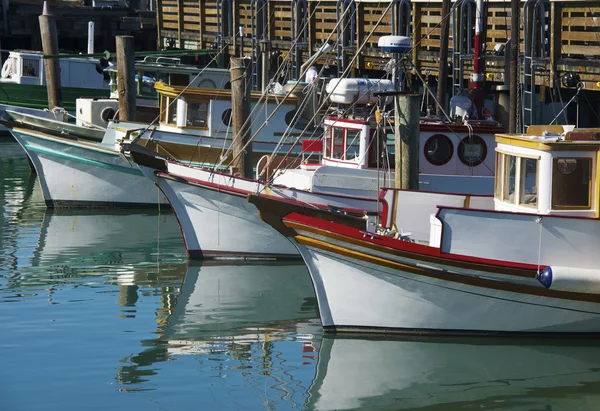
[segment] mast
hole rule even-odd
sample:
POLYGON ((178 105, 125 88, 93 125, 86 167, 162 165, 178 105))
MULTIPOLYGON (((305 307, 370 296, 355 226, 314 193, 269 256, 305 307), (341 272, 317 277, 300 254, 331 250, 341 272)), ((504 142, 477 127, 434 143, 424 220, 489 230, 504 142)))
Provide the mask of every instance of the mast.
POLYGON ((519 0, 511 0, 511 30, 510 53, 510 79, 509 84, 510 88, 509 105, 509 133, 516 133, 517 123, 517 106, 518 100, 517 96, 518 74, 517 70, 519 47, 519 0))

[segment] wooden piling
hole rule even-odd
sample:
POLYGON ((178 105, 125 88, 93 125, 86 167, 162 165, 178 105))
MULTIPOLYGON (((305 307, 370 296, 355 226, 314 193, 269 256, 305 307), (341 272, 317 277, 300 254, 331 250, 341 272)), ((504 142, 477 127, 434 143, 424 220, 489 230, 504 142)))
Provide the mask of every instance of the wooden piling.
POLYGON ((232 132, 233 136, 232 147, 234 161, 232 165, 234 175, 239 173, 243 177, 248 178, 252 178, 252 149, 251 145, 245 147, 250 137, 250 121, 246 121, 250 114, 250 98, 248 82, 248 73, 246 60, 242 58, 237 58, 231 57, 231 85, 232 107, 232 132))
POLYGON ((420 132, 419 123, 420 116, 419 105, 420 97, 418 93, 412 92, 398 92, 395 97, 395 187, 403 189, 411 189, 415 190, 419 188, 418 176, 419 144, 419 136, 420 132))
MULTIPOLYGON (((136 96, 135 77, 134 54, 134 36, 116 36, 117 69, 118 95, 119 107, 119 120, 124 121, 136 121, 136 96)), ((139 82, 143 81, 140 77, 139 82)))
MULTIPOLYGON (((39 17, 40 32, 42 41, 42 47, 44 55, 55 55, 59 54, 57 25, 55 16, 50 13, 47 2, 44 2, 43 9, 43 13, 39 17)), ((56 107, 62 107, 62 98, 60 76, 60 61, 57 57, 44 60, 48 100, 48 106, 51 110, 56 107)))

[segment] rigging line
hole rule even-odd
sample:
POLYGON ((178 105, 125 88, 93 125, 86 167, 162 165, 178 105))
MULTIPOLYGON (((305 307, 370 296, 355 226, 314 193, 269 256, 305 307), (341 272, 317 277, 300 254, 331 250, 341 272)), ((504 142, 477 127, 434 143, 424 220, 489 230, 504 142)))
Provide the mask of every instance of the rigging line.
MULTIPOLYGON (((269 88, 274 79, 272 79, 263 92, 259 100, 241 127, 243 128, 247 127, 247 122, 250 121, 250 131, 253 125, 259 120, 258 116, 254 116, 254 120, 252 115, 256 110, 261 111, 264 104, 266 107, 269 88), (265 99, 264 103, 260 103, 265 99)), ((275 108, 271 115, 266 118, 261 127, 253 134, 249 140, 243 147, 239 155, 244 152, 250 143, 255 139, 259 132, 265 126, 275 113, 283 104, 290 94, 287 94, 275 108)), ((292 42, 290 48, 286 54, 284 61, 273 77, 277 78, 281 73, 285 67, 284 63, 291 64, 292 52, 296 46, 297 42, 292 42)), ((237 159, 235 156, 227 166, 227 167, 234 163, 237 159)), ((222 165, 223 161, 222 159, 215 167, 216 168, 222 165)), ((307 27, 309 19, 307 20, 302 28, 303 29, 307 27)), ((316 11, 316 6, 311 14, 311 18, 316 11)), ((306 73, 304 72, 299 76, 301 77, 306 73)), ((324 43, 330 39, 332 34, 329 37, 324 43)), ((226 151, 230 152, 231 148, 226 151)), ((316 5, 320 4, 320 2, 316 5)))
POLYGON ((174 98, 172 100, 159 114, 145 129, 141 134, 142 134, 149 130, 152 125, 157 122, 160 118, 173 104, 190 86, 209 66, 211 64, 217 59, 220 54, 224 51, 226 46, 220 49, 215 56, 201 70, 183 90, 174 98))
POLYGON ((550 125, 552 125, 558 118, 568 107, 577 97, 582 89, 583 89, 582 83, 579 83, 577 86, 577 91, 573 97, 567 103, 559 113, 549 124, 550 125))
MULTIPOLYGON (((267 123, 273 116, 277 110, 277 109, 272 113, 271 113, 267 119, 253 134, 246 144, 242 148, 240 152, 237 156, 234 156, 233 160, 228 164, 230 165, 235 162, 240 155, 245 151, 249 144, 251 144, 261 130, 265 127, 267 123)), ((279 107, 283 104, 290 95, 288 92, 284 97, 277 107, 279 107)), ((329 35, 327 39, 322 44, 328 43, 332 36, 335 31, 335 28, 329 35)), ((306 67, 300 74, 300 79, 305 75, 309 68, 310 67, 306 67)), ((340 24, 343 19, 339 19, 341 20, 337 22, 336 27, 340 24)), ((353 60, 353 62, 356 58, 356 55, 353 60)), ((388 8, 391 7, 391 2, 390 5, 388 8)), ((370 33, 369 35, 369 36, 373 33, 370 33)), ((349 67, 351 68, 351 64, 349 67)))
MULTIPOLYGON (((366 45, 370 39, 374 32, 372 29, 363 41, 346 68, 342 74, 341 78, 346 78, 348 74, 353 68, 354 63, 359 57, 362 50, 366 45)), ((321 111, 327 100, 333 93, 340 83, 338 82, 328 95, 324 101, 315 112, 309 123, 310 124, 315 118, 317 114, 321 111)), ((394 2, 390 2, 386 9, 374 27, 377 28, 380 24, 383 19, 387 14, 391 8, 394 2)), ((296 139, 292 146, 286 155, 286 158, 290 152, 298 143, 299 139, 296 139)), ((267 161, 267 165, 269 165, 271 161, 267 161)), ((341 17, 340 20, 344 20, 341 17)), ((269 180, 272 181, 272 178, 269 180)))
MULTIPOLYGON (((463 140, 458 135, 450 126, 451 120, 446 112, 445 112, 444 108, 440 106, 442 112, 446 117, 448 121, 442 123, 457 140, 458 145, 464 144, 463 140)), ((433 98, 435 103, 439 106, 439 103, 436 98, 431 91, 424 81, 418 70, 415 70, 415 74, 419 77, 425 88, 426 88, 433 98)), ((481 160, 481 164, 482 164, 493 174, 496 172, 490 168, 483 160, 479 155, 477 160, 481 160)), ((470 131, 469 132, 470 136, 472 133, 472 125, 468 123, 464 123, 470 131)), ((414 64, 409 60, 409 61, 414 68, 414 64)))
POLYGON ((582 95, 585 99, 588 104, 589 107, 598 120, 600 120, 600 116, 596 112, 593 107, 593 106, 589 100, 588 99, 586 93, 583 92, 582 95))

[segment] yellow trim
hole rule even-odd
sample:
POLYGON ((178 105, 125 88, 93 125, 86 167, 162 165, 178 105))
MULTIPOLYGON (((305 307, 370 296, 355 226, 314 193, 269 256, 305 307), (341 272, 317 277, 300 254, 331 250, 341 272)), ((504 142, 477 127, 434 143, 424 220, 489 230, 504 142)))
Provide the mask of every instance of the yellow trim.
MULTIPOLYGON (((161 82, 156 82, 155 87, 156 91, 161 95, 176 98, 182 95, 187 101, 188 97, 192 99, 209 100, 217 99, 218 100, 231 100, 231 89, 200 88, 183 86, 171 86, 161 82)), ((256 91, 251 91, 251 100, 259 100, 262 96, 262 92, 256 91)), ((287 101, 295 103, 298 99, 293 95, 289 95, 286 100, 287 101)))
POLYGON ((427 273, 426 269, 393 261, 379 257, 352 250, 347 248, 338 246, 322 241, 299 235, 294 237, 297 242, 301 244, 318 248, 323 250, 335 252, 363 261, 371 262, 392 268, 401 269, 416 273, 427 273))
POLYGON ((496 135, 496 144, 505 144, 520 147, 539 150, 544 151, 551 151, 552 147, 538 141, 533 140, 504 136, 500 135, 496 135))

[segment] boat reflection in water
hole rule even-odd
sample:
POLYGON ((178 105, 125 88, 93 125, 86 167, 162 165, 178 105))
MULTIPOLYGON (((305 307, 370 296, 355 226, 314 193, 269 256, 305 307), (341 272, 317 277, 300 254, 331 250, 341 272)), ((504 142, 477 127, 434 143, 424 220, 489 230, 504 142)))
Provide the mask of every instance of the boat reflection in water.
MULTIPOLYGON (((156 363, 172 359, 190 357, 194 362, 211 359, 206 364, 207 368, 197 371, 199 375, 211 378, 229 373, 237 375, 243 369, 243 379, 261 378, 264 374, 280 382, 267 395, 279 396, 283 389, 290 397, 290 402, 302 403, 313 376, 316 359, 315 334, 321 334, 321 324, 318 318, 316 300, 308 272, 303 264, 288 264, 263 262, 243 265, 225 262, 189 262, 181 292, 175 298, 163 299, 163 306, 157 318, 157 339, 142 341, 142 346, 150 347, 125 360, 129 364, 120 368, 117 379, 122 384, 128 385, 146 382, 148 377, 159 373, 156 363), (307 365, 308 369, 300 373, 303 377, 296 377, 298 366, 307 365)), ((136 390, 142 387, 129 386, 129 390, 136 390)), ((242 386, 252 385, 247 382, 242 386)))
POLYGON ((557 410, 593 410, 600 397, 600 343, 591 341, 511 340, 468 339, 453 341, 436 339, 403 341, 382 339, 363 339, 326 336, 320 342, 316 377, 310 389, 307 410, 395 409, 464 410, 482 409, 557 410))
POLYGON ((156 261, 158 250, 163 259, 171 254, 181 260, 185 252, 178 225, 172 213, 155 210, 133 210, 48 209, 44 215, 38 249, 34 256, 33 265, 47 264, 53 261, 79 260, 92 257, 99 262, 109 264, 125 260, 132 263, 156 261))

